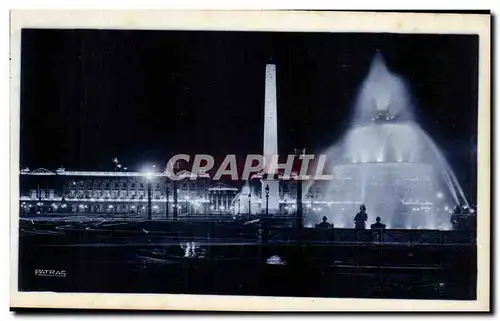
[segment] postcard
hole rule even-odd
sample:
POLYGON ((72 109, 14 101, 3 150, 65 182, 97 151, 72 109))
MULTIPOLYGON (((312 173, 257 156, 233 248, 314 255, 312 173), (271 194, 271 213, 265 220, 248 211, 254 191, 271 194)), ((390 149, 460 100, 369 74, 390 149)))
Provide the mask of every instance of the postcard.
POLYGON ((483 14, 281 11, 28 11, 11 11, 11 308, 63 308, 154 310, 257 311, 490 311, 490 111, 490 15, 483 14))

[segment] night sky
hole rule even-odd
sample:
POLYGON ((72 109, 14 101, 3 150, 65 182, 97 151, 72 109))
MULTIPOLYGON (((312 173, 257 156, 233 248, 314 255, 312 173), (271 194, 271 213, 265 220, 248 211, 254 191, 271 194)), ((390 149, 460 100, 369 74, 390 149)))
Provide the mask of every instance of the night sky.
POLYGON ((320 151, 334 142, 346 129, 359 86, 366 75, 375 50, 381 51, 390 69, 407 79, 414 97, 420 123, 442 149, 466 191, 473 191, 475 178, 473 155, 477 130, 477 69, 478 37, 473 35, 424 35, 239 32, 64 30, 22 30, 21 116, 21 166, 54 169, 62 165, 69 169, 94 170, 112 170, 114 156, 131 169, 138 170, 144 162, 163 164, 175 153, 207 153, 219 158, 230 152, 241 156, 262 151, 265 64, 271 61, 277 65, 279 148, 281 154, 292 152, 294 147, 304 147, 311 153, 320 151))

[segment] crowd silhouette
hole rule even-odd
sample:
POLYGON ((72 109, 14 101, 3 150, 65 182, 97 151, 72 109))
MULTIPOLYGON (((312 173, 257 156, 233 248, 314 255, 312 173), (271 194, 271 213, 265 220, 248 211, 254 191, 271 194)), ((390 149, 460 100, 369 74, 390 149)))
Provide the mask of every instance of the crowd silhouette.
MULTIPOLYGON (((356 230, 366 230, 366 223, 368 219, 368 215, 366 211, 366 205, 360 205, 360 211, 355 215, 354 220, 354 226, 356 230)), ((323 216, 322 221, 314 226, 317 228, 325 229, 330 228, 334 228, 334 224, 328 222, 328 218, 325 216, 323 216)), ((386 225, 382 223, 380 217, 376 217, 376 222, 370 225, 370 229, 385 229, 386 225)))

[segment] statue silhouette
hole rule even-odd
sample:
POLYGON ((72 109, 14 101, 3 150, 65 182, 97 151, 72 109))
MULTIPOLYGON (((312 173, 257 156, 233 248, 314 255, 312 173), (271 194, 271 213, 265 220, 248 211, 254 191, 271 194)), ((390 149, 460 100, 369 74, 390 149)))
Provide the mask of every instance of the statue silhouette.
POLYGON ((366 209, 365 205, 361 205, 360 208, 360 212, 358 212, 354 218, 355 225, 355 229, 365 229, 365 223, 367 220, 367 216, 366 209))
POLYGON ((325 215, 322 219, 322 222, 318 224, 316 224, 316 228, 333 228, 333 224, 328 223, 327 221, 327 217, 325 215))

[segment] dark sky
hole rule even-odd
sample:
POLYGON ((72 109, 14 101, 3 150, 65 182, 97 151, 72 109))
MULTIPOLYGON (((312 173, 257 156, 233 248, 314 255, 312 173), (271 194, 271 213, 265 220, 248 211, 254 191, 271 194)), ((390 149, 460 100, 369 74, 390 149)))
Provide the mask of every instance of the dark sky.
POLYGON ((30 30, 22 32, 21 123, 21 166, 55 168, 63 164, 66 168, 108 170, 112 168, 111 158, 117 157, 134 170, 145 162, 165 163, 173 153, 208 153, 213 155, 261 153, 262 139, 265 66, 271 59, 277 66, 279 129, 279 148, 282 155, 301 145, 311 152, 319 152, 342 134, 348 122, 357 90, 367 72, 373 55, 377 49, 381 51, 390 69, 406 78, 414 95, 420 123, 442 149, 461 181, 468 183, 473 175, 471 150, 477 130, 477 63, 478 37, 471 35, 427 35, 232 32, 71 30, 30 30))

